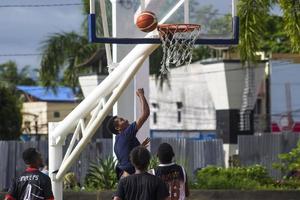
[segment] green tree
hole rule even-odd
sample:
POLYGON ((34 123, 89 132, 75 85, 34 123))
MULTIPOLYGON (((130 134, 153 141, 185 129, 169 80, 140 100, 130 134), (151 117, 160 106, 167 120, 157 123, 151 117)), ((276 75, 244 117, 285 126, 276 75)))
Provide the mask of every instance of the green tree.
POLYGON ((36 85, 36 83, 30 76, 30 66, 26 66, 24 67, 19 71, 16 63, 12 61, 8 61, 8 62, 1 64, 0 65, 0 84, 9 88, 13 90, 15 90, 16 85, 36 85))
POLYGON ((21 130, 22 118, 20 105, 17 98, 12 92, 11 90, 6 87, 0 85, 0 119, 1 117, 0 124, 0 140, 14 140, 18 138, 21 134, 21 130))
MULTIPOLYGON (((44 41, 43 41, 41 49, 42 53, 40 76, 42 85, 54 88, 59 85, 64 85, 72 87, 74 90, 78 85, 78 75, 82 72, 86 71, 86 66, 94 68, 99 68, 99 60, 107 59, 103 57, 103 50, 104 52, 103 44, 92 44, 88 42, 87 23, 87 18, 89 11, 89 0, 82 0, 83 4, 83 13, 86 18, 82 24, 83 34, 72 32, 55 33, 51 35, 44 41), (63 74, 63 77, 60 76, 63 74)), ((103 32, 101 22, 100 16, 97 20, 97 33, 101 34, 103 32)), ((106 74, 106 65, 104 69, 99 69, 106 74)), ((112 18, 110 12, 108 12, 108 19, 112 18)), ((107 6, 110 6, 109 1, 107 0, 107 6)), ((96 5, 96 9, 99 9, 99 5, 96 5)))
POLYGON ((90 58, 97 50, 97 45, 89 44, 86 36, 79 35, 73 31, 68 33, 56 33, 48 37, 48 39, 44 41, 42 48, 42 54, 40 76, 41 81, 44 86, 50 87, 54 87, 63 84, 75 88, 78 86, 78 81, 77 77, 79 72, 82 71, 82 68, 76 67, 90 58), (63 72, 63 77, 61 80, 60 76, 63 72))
POLYGON ((271 15, 267 17, 265 32, 263 36, 263 40, 261 42, 261 48, 264 52, 281 53, 287 53, 292 52, 291 42, 290 41, 284 29, 284 24, 283 17, 281 16, 271 15))
MULTIPOLYGON (((300 19, 299 21, 300 13, 300 2, 292 0, 240 0, 238 6, 238 14, 240 18, 240 39, 239 50, 243 61, 253 62, 257 59, 255 53, 264 49, 264 40, 272 40, 277 39, 277 42, 283 42, 289 46, 290 41, 290 51, 296 52, 300 52, 300 19), (273 5, 279 5, 283 13, 283 20, 277 19, 277 22, 282 23, 278 28, 280 32, 274 32, 273 31, 272 37, 267 38, 266 36, 269 34, 273 27, 270 28, 270 11, 273 5), (280 31, 284 29, 284 34, 280 31), (275 34, 279 34, 277 38, 275 34), (285 38, 287 38, 287 42, 285 38)), ((283 50, 281 47, 280 50, 274 48, 279 51, 288 52, 288 49, 283 50)), ((279 47, 279 45, 275 45, 274 47, 279 47)), ((274 50, 273 49, 269 47, 270 50, 274 50)))

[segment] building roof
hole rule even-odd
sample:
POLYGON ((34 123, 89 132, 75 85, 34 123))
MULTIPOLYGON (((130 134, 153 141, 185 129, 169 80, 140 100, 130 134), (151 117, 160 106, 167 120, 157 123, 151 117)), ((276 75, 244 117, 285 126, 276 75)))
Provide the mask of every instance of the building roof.
POLYGON ((23 86, 19 85, 18 87, 17 85, 17 89, 33 97, 39 101, 64 102, 74 102, 78 99, 77 98, 71 88, 68 87, 64 87, 60 86, 56 87, 56 91, 54 92, 52 89, 40 86, 23 86))

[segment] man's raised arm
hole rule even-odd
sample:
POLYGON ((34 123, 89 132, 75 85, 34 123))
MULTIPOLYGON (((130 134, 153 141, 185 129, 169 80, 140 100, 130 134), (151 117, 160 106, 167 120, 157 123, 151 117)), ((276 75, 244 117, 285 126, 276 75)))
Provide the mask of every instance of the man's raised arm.
POLYGON ((139 130, 147 119, 148 119, 150 112, 149 106, 147 101, 144 95, 144 91, 143 88, 141 88, 136 91, 136 95, 137 95, 140 101, 141 107, 141 114, 137 120, 136 122, 136 126, 137 130, 139 130))

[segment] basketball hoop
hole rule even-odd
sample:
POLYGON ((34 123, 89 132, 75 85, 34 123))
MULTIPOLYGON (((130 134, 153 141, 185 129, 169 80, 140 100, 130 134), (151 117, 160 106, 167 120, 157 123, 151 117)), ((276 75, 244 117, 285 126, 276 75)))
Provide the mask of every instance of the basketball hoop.
POLYGON ((200 25, 196 24, 162 24, 157 26, 160 38, 162 42, 163 54, 161 65, 161 73, 165 74, 169 72, 170 64, 177 66, 184 64, 189 64, 192 60, 192 51, 194 47, 195 41, 200 33, 200 25))

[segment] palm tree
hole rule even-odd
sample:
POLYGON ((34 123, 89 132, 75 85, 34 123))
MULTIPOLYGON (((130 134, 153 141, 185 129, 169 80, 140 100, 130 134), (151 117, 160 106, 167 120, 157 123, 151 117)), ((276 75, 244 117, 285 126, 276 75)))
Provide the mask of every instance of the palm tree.
POLYGON ((30 66, 26 66, 24 67, 19 71, 16 63, 12 61, 8 61, 8 62, 1 64, 0 65, 0 84, 12 90, 13 92, 15 89, 16 85, 36 85, 36 82, 31 78, 30 77, 30 66))
POLYGON ((63 71, 63 80, 64 84, 74 88, 78 87, 78 82, 77 77, 78 73, 84 69, 76 67, 87 60, 97 51, 98 45, 89 44, 87 37, 78 34, 74 32, 67 33, 56 33, 48 38, 43 44, 42 49, 43 53, 41 63, 40 77, 43 85, 53 87, 58 86, 61 82, 59 77, 63 71))
MULTIPOLYGON (((40 75, 41 83, 45 86, 54 88, 61 84, 66 85, 71 87, 75 90, 78 85, 78 81, 77 77, 80 72, 87 71, 88 69, 83 67, 93 67, 94 71, 107 73, 106 68, 99 69, 99 63, 102 62, 102 65, 106 67, 106 63, 105 52, 102 44, 92 44, 88 42, 87 25, 87 20, 85 20, 82 25, 83 30, 83 34, 72 32, 55 33, 47 38, 42 44, 41 50, 42 52, 41 66, 40 75), (63 72, 63 79, 60 78, 63 72)), ((89 0, 82 0, 83 4, 83 12, 87 17, 89 10, 89 0)), ((100 29, 96 31, 102 32, 100 24, 96 26, 100 29)), ((100 23, 100 19, 98 19, 97 23, 100 23)))
POLYGON ((290 42, 291 46, 291 50, 294 52, 300 52, 300 2, 292 0, 239 0, 238 8, 240 20, 240 39, 239 50, 241 58, 244 62, 255 62, 256 58, 255 53, 262 50, 261 45, 265 38, 263 37, 267 31, 266 29, 270 12, 271 8, 276 5, 280 7, 282 11, 283 15, 283 24, 284 30, 290 42))

